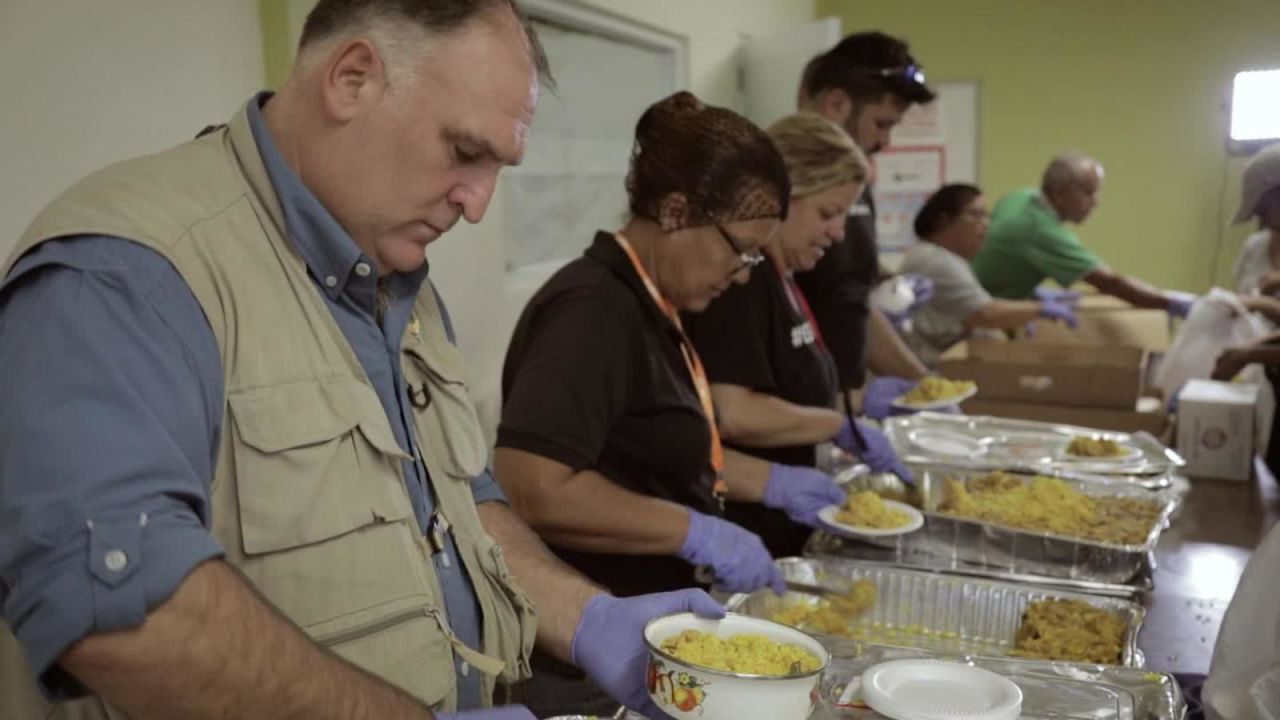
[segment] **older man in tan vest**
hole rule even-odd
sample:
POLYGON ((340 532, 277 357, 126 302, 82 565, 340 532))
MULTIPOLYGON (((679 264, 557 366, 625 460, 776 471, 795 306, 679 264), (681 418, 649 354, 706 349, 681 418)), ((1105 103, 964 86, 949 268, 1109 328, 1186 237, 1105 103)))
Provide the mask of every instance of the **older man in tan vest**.
POLYGON ((520 162, 546 59, 511 0, 321 0, 307 20, 295 68, 277 95, 260 94, 230 121, 175 149, 109 167, 73 186, 36 217, 5 267, 0 304, 0 603, 7 632, 0 641, 0 718, 108 718, 424 719, 457 711, 474 720, 533 717, 520 708, 488 709, 496 690, 526 678, 532 644, 574 662, 616 699, 652 713, 643 686, 643 624, 653 616, 689 609, 715 615, 724 611, 699 590, 618 601, 556 561, 508 508, 486 468, 487 449, 468 395, 465 364, 452 342, 452 328, 428 278, 424 250, 460 219, 481 220, 502 166, 520 162))

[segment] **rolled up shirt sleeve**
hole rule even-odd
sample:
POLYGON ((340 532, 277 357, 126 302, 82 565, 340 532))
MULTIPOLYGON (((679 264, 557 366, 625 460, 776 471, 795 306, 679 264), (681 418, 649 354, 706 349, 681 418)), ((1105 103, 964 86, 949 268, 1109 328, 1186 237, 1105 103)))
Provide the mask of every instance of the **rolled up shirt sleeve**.
POLYGON ((51 699, 79 695, 84 689, 55 665, 58 657, 85 635, 139 626, 149 610, 167 600, 196 565, 223 552, 210 532, 210 489, 222 412, 222 382, 218 345, 196 299, 173 267, 157 253, 121 238, 84 236, 50 241, 20 260, 0 287, 0 510, 0 615, 22 644, 30 666, 51 699))

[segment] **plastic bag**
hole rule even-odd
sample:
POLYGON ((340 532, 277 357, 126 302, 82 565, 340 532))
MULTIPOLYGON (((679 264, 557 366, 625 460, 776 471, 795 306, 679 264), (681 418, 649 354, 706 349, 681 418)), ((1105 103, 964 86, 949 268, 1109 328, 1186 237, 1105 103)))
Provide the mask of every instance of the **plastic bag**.
POLYGON ((1276 578, 1280 577, 1280 526, 1276 526, 1267 536, 1247 564, 1235 594, 1226 612, 1215 648, 1209 675, 1203 687, 1201 698, 1207 717, 1213 720, 1277 720, 1280 716, 1280 607, 1275 598, 1276 578))
MULTIPOLYGON (((1170 348, 1161 361, 1155 375, 1154 384, 1161 388, 1166 398, 1174 398, 1182 386, 1190 379, 1210 379, 1219 354, 1228 347, 1249 345, 1272 331, 1266 320, 1249 312, 1235 294, 1218 288, 1213 288, 1210 292, 1195 302, 1170 348)), ((1269 439, 1275 399, 1262 367, 1255 364, 1243 370, 1240 380, 1259 386, 1259 400, 1256 413, 1257 447, 1264 452, 1269 439)))

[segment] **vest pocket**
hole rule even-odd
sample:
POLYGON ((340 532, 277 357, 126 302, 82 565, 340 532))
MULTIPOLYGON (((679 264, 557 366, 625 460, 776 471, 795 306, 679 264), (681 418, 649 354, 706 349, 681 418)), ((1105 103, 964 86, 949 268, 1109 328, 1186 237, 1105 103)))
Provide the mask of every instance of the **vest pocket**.
POLYGON ((306 628, 316 641, 350 662, 376 675, 434 707, 446 699, 453 691, 456 681, 453 665, 452 647, 442 629, 438 614, 421 598, 408 598, 306 628))
POLYGON ((486 653, 503 660, 505 667, 497 679, 504 684, 513 684, 531 677, 529 658, 536 638, 537 616, 533 604, 516 583, 505 560, 500 546, 489 535, 483 535, 477 547, 477 552, 482 573, 492 589, 496 601, 493 606, 485 609, 491 616, 493 631, 487 636, 490 640, 486 653))
POLYGON ((419 337, 409 336, 403 345, 407 361, 402 364, 406 379, 413 388, 425 388, 430 402, 425 408, 414 408, 418 421, 420 442, 445 472, 454 477, 470 479, 482 473, 487 467, 488 447, 476 412, 468 391, 464 361, 459 351, 443 339, 431 342, 419 337))
POLYGON ((413 516, 397 465, 407 455, 396 445, 375 392, 352 377, 324 380, 310 380, 237 392, 228 398, 237 438, 234 454, 238 480, 238 494, 244 550, 249 554, 267 553, 319 542, 374 524, 401 521, 413 516))

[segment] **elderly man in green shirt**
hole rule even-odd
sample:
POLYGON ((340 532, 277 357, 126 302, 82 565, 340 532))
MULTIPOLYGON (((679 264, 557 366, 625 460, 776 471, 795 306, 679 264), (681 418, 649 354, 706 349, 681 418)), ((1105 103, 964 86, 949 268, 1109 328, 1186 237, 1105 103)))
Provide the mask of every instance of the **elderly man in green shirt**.
POLYGON ((1040 189, 1030 188, 1015 192, 1001 199, 994 209, 989 232, 983 248, 971 263, 975 273, 985 289, 995 297, 1009 300, 1044 299, 1056 292, 1038 287, 1048 277, 1065 288, 1082 279, 1103 293, 1114 296, 1138 307, 1163 309, 1176 316, 1185 317, 1196 297, 1188 293, 1159 290, 1139 280, 1114 272, 1095 254, 1084 246, 1065 223, 1082 224, 1096 207, 1104 173, 1102 165, 1094 158, 1072 153, 1055 157, 1045 171, 1040 189))

